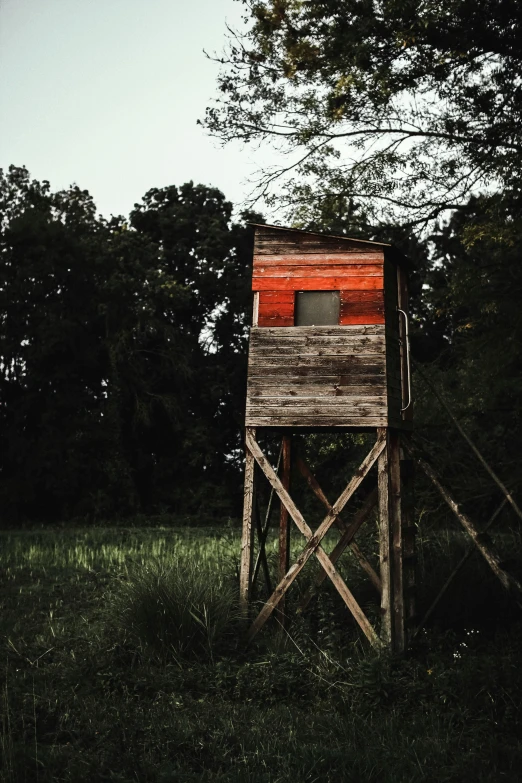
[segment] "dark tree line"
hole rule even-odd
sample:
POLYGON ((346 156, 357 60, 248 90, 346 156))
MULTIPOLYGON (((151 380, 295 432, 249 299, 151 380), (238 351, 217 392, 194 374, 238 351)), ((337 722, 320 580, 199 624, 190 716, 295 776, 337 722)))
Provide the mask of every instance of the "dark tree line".
MULTIPOLYGON (((81 518, 89 521, 165 512, 220 517, 239 514, 242 496, 242 442, 250 289, 251 237, 244 221, 233 223, 231 205, 219 191, 191 184, 149 191, 128 218, 101 219, 89 194, 76 187, 53 193, 48 183, 32 181, 26 169, 11 167, 0 181, 1 235, 0 503, 4 522, 81 518)), ((415 263, 412 277, 413 353, 425 377, 442 390, 461 421, 513 492, 520 491, 519 448, 522 432, 522 268, 520 262, 522 219, 515 195, 474 198, 450 220, 422 240, 393 225, 379 227, 373 235, 399 244, 415 263)), ((497 501, 496 489, 477 469, 428 386, 416 373, 416 433, 463 498, 486 510, 497 501)), ((338 198, 309 224, 311 229, 357 234, 350 203, 341 210, 338 198)), ((311 442, 309 449, 330 473, 343 469, 351 450, 344 442, 339 450, 311 442)))
POLYGON ((77 187, 53 193, 48 182, 32 181, 26 169, 11 167, 0 179, 1 255, 0 501, 3 520, 83 518, 100 519, 149 512, 197 513, 202 510, 219 515, 236 513, 241 492, 240 455, 250 279, 250 238, 245 222, 232 221, 232 206, 218 190, 190 183, 149 191, 126 220, 120 217, 105 220, 97 216, 91 195, 77 187))

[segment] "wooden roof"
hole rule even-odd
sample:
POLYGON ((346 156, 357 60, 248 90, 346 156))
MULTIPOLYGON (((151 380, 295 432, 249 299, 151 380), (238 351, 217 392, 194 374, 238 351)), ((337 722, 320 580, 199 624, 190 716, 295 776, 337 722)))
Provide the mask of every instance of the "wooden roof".
POLYGON ((350 243, 355 243, 371 248, 382 248, 393 262, 403 265, 407 268, 411 266, 411 261, 395 246, 390 243, 380 242, 373 240, 369 240, 328 233, 324 232, 317 232, 309 231, 289 226, 283 226, 271 224, 249 222, 248 224, 255 229, 266 229, 271 231, 275 230, 290 233, 296 233, 311 237, 321 238, 327 240, 335 240, 350 243))

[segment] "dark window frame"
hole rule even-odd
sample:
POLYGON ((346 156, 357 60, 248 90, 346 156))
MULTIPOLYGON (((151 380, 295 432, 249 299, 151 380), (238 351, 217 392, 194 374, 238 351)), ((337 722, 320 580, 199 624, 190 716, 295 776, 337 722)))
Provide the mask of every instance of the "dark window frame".
POLYGON ((339 325, 340 321, 340 290, 316 290, 312 291, 296 291, 294 305, 294 326, 330 326, 339 325))

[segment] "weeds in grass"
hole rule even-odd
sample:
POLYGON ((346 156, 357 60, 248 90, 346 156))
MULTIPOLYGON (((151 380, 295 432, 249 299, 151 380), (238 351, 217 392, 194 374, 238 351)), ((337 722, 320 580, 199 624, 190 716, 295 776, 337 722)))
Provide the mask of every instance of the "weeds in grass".
MULTIPOLYGON (((247 651, 236 643, 234 565, 239 545, 238 534, 219 531, 145 531, 133 530, 6 534, 2 540, 0 611, 1 648, 6 661, 1 702, 0 782, 13 783, 80 783, 84 781, 158 783, 277 783, 329 781, 396 783, 487 783, 498 780, 518 783, 522 766, 522 671, 520 664, 522 629, 514 624, 502 630, 426 630, 419 635, 414 653, 400 661, 368 652, 333 589, 322 590, 310 611, 291 623, 281 643, 268 625, 247 651)), ((438 587, 447 552, 427 539, 421 542, 429 570, 425 589, 438 587)), ((467 594, 475 589, 482 600, 484 573, 479 559, 469 563, 467 594)), ((347 583, 366 601, 356 566, 346 554, 347 583)), ((447 627, 458 613, 452 604, 467 601, 459 584, 448 602, 447 627)), ((372 558, 373 538, 360 542, 372 558)), ((289 614, 294 607, 291 590, 286 604, 289 614)), ((378 602, 369 591, 368 600, 378 609, 378 602)))
POLYGON ((237 637, 238 612, 237 607, 237 591, 234 585, 229 584, 221 570, 200 564, 193 559, 170 565, 155 561, 131 569, 126 579, 112 597, 114 622, 138 644, 153 649, 163 657, 173 656, 176 660, 189 658, 212 659, 219 652, 227 649, 237 637))

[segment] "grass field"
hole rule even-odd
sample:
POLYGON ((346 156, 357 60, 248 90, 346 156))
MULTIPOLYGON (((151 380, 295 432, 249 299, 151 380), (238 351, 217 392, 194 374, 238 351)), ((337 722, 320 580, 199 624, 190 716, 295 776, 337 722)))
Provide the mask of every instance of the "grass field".
MULTIPOLYGON (((1 532, 2 725, 0 779, 8 782, 87 781, 217 781, 259 783, 330 781, 406 781, 519 781, 522 767, 521 717, 522 677, 520 666, 522 629, 480 562, 474 564, 471 581, 459 582, 441 612, 455 621, 422 633, 414 650, 402 661, 371 654, 331 589, 324 590, 313 611, 295 621, 284 636, 269 626, 249 650, 243 648, 235 606, 239 535, 236 529, 133 529, 1 532), (508 618, 501 624, 463 625, 456 607, 472 595, 474 608, 494 602, 493 614, 508 618)), ((442 557, 441 543, 420 539, 421 566, 430 578, 442 557)), ((355 579, 356 594, 375 621, 378 610, 371 592, 355 579)))

